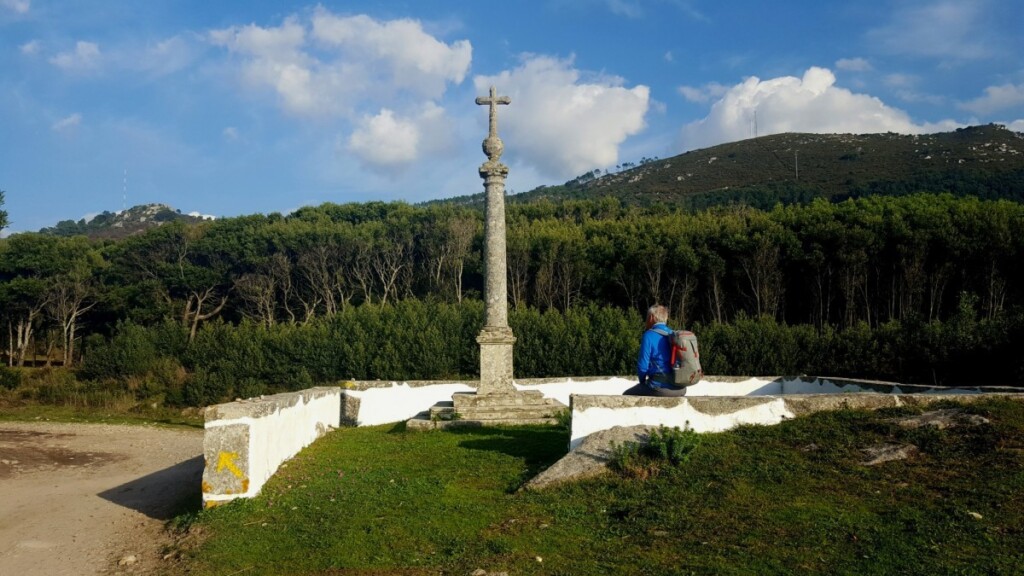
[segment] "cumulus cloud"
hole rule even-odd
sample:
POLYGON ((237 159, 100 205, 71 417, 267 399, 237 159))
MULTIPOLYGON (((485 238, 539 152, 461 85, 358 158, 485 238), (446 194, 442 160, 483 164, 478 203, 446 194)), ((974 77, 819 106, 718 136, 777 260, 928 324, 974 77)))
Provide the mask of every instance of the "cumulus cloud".
POLYGON ((739 140, 751 136, 751 126, 756 110, 759 135, 789 132, 837 133, 874 133, 891 131, 911 134, 953 129, 959 125, 950 119, 934 124, 915 124, 905 112, 885 105, 880 99, 866 94, 860 94, 835 86, 836 78, 830 70, 813 66, 800 78, 788 76, 761 81, 758 77, 751 77, 730 88, 724 96, 713 104, 707 117, 682 127, 680 142, 683 150, 705 147, 725 142, 739 140))
POLYGON ((30 0, 0 0, 0 7, 10 10, 18 14, 26 14, 30 11, 31 5, 30 0))
POLYGON ((363 117, 347 141, 347 150, 354 155, 367 167, 380 171, 387 171, 404 168, 419 160, 423 154, 435 153, 450 147, 451 141, 446 136, 450 131, 445 128, 449 122, 443 109, 434 104, 426 104, 417 114, 409 116, 401 116, 389 109, 381 109, 376 115, 363 117))
POLYGON ((1016 132, 1024 133, 1024 119, 1019 119, 1014 121, 1006 123, 1007 128, 1016 132))
POLYGON ((80 114, 75 113, 59 120, 52 125, 51 129, 56 132, 65 132, 78 127, 81 123, 82 118, 80 114))
POLYGON ((73 51, 62 52, 51 58, 50 61, 53 65, 70 72, 86 72, 95 69, 99 66, 101 58, 101 52, 97 43, 82 41, 78 41, 73 51))
POLYGON ((338 17, 320 8, 312 20, 312 32, 315 39, 344 53, 348 62, 369 62, 383 67, 392 86, 415 91, 425 97, 437 98, 443 94, 448 82, 461 83, 468 71, 472 55, 471 44, 465 39, 448 45, 426 33, 419 22, 407 19, 379 22, 367 16, 338 17))
POLYGON ((394 100, 410 94, 424 98, 440 98, 449 83, 462 83, 471 62, 471 45, 464 39, 448 45, 427 34, 419 22, 411 20, 378 21, 366 16, 341 17, 319 7, 308 22, 292 15, 279 27, 239 26, 210 32, 209 38, 212 43, 226 48, 240 58, 243 77, 250 86, 273 89, 286 112, 301 116, 318 117, 354 114, 360 103, 369 100, 394 100))
POLYGON ((961 108, 980 115, 986 115, 1003 110, 1024 105, 1024 83, 1020 84, 1008 84, 986 87, 984 95, 972 100, 960 104, 961 108))
POLYGON ((986 32, 982 18, 985 12, 987 2, 983 0, 916 0, 904 4, 894 13, 890 22, 867 33, 869 42, 887 52, 917 56, 945 58, 956 60, 984 58, 992 52, 987 42, 991 38, 986 32))
POLYGON ((603 76, 584 79, 571 61, 542 56, 526 57, 521 67, 490 77, 475 77, 474 83, 478 93, 485 94, 493 84, 502 95, 511 96, 512 104, 499 112, 500 134, 516 152, 516 158, 533 166, 543 175, 550 177, 571 177, 600 166, 610 166, 617 163, 619 147, 627 137, 639 133, 645 126, 644 118, 650 106, 649 87, 641 85, 627 89, 620 78, 603 76), (502 123, 500 118, 508 118, 508 123, 502 123))
POLYGON ((869 61, 863 58, 858 57, 856 58, 845 58, 837 60, 835 64, 835 67, 840 70, 855 72, 863 72, 870 71, 873 69, 869 61))

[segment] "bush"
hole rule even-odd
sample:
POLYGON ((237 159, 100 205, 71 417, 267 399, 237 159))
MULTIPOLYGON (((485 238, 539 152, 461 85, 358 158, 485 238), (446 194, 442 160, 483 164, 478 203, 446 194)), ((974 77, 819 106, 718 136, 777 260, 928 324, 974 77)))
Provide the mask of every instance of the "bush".
POLYGON ((21 369, 11 368, 4 366, 0 366, 0 388, 10 390, 16 389, 21 385, 23 378, 21 369))
POLYGON ((612 445, 611 467, 627 477, 644 479, 655 476, 668 467, 677 467, 688 461, 692 453, 700 443, 700 436, 695 432, 687 428, 682 430, 677 427, 669 428, 662 426, 651 432, 646 442, 642 443, 632 442, 612 445))

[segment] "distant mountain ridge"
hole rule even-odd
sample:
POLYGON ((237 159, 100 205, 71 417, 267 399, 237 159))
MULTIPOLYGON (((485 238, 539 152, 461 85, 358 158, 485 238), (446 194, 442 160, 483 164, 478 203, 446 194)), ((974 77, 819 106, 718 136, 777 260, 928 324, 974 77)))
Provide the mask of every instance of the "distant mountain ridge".
MULTIPOLYGON (((626 204, 650 205, 658 203, 700 209, 713 205, 740 202, 767 209, 777 203, 805 202, 817 197, 839 199, 880 194, 894 195, 925 191, 1024 201, 1024 135, 996 124, 961 128, 952 132, 917 135, 885 134, 831 134, 785 133, 748 139, 692 151, 667 159, 643 159, 639 165, 624 163, 620 171, 606 173, 598 169, 556 186, 542 186, 530 191, 509 196, 509 202, 527 203, 541 200, 594 199, 612 195, 626 204)), ((482 202, 482 193, 440 201, 473 206, 482 202)))
POLYGON ((41 229, 38 233, 57 236, 70 236, 83 235, 95 239, 118 239, 137 234, 169 222, 179 220, 193 224, 214 218, 196 213, 183 214, 168 205, 155 203, 135 206, 119 212, 105 211, 90 219, 70 220, 60 221, 56 226, 41 229))

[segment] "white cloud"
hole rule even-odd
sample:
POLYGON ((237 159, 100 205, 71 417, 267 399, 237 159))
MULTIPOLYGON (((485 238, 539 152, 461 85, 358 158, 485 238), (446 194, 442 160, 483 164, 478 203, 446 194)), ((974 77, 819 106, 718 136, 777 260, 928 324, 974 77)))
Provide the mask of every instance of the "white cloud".
POLYGON ((444 94, 448 83, 461 83, 468 71, 472 52, 469 41, 461 40, 449 45, 426 33, 419 22, 411 20, 378 21, 366 16, 339 17, 319 7, 308 23, 292 15, 281 26, 266 28, 252 25, 212 31, 209 35, 210 42, 224 47, 240 57, 243 77, 249 85, 262 89, 270 88, 277 94, 285 111, 301 116, 318 117, 356 114, 356 110, 365 102, 387 103, 404 97, 439 98, 444 94))
POLYGON ((18 14, 26 14, 30 11, 31 5, 30 0, 0 0, 0 7, 2 7, 12 11, 18 14))
POLYGON ((38 53, 41 47, 41 43, 37 40, 33 40, 20 45, 19 49, 22 54, 30 56, 38 53))
POLYGON ((863 58, 858 57, 856 58, 845 58, 837 60, 835 64, 836 68, 840 70, 855 72, 863 72, 870 71, 873 69, 869 61, 863 58))
POLYGON ((703 103, 722 96, 729 90, 729 87, 723 85, 716 82, 712 82, 700 87, 680 86, 677 91, 687 100, 691 102, 703 103))
POLYGON ((381 66, 390 73, 388 79, 391 86, 412 90, 426 97, 436 98, 444 94, 447 82, 462 83, 469 68, 473 51, 468 40, 461 40, 448 45, 426 33, 419 22, 407 19, 379 22, 367 16, 338 17, 321 8, 317 11, 312 23, 312 34, 318 41, 340 50, 351 63, 357 61, 367 61, 374 66, 381 66))
POLYGON ((367 167, 381 171, 386 171, 404 168, 418 160, 424 155, 437 153, 447 149, 452 144, 448 136, 450 123, 443 109, 433 104, 427 104, 414 116, 402 117, 397 115, 391 109, 381 109, 376 115, 363 117, 347 142, 346 149, 354 155, 367 167))
POLYGON ((890 53, 929 57, 946 58, 957 60, 982 58, 988 56, 992 51, 986 43, 990 38, 981 21, 986 9, 987 0, 945 0, 939 1, 915 0, 904 4, 894 13, 890 22, 884 26, 869 31, 867 36, 870 43, 890 53))
POLYGON ((393 111, 384 108, 376 116, 365 118, 349 139, 348 148, 367 163, 380 166, 391 166, 408 164, 416 160, 420 134, 414 122, 408 119, 395 118, 393 111))
POLYGON ((673 51, 667 51, 664 55, 663 57, 666 62, 673 62, 674 60, 674 56, 672 52, 673 51))
POLYGON ((828 69, 813 67, 806 71, 802 78, 782 77, 763 81, 753 76, 730 88, 724 96, 713 104, 710 113, 704 119, 685 125, 681 131, 681 144, 683 151, 750 137, 755 110, 757 115, 757 134, 762 135, 788 132, 837 133, 875 133, 891 131, 901 133, 923 133, 956 128, 958 124, 948 119, 934 124, 915 124, 905 112, 885 105, 881 100, 866 94, 857 94, 835 85, 835 75, 828 69))
POLYGON ((74 50, 60 53, 50 59, 51 63, 60 68, 70 72, 86 72, 94 69, 98 67, 101 59, 101 51, 96 43, 84 41, 78 41, 74 50))
POLYGON ((237 141, 239 138, 239 133, 236 127, 229 126, 223 129, 222 134, 223 138, 228 141, 237 141))
POLYGON ((75 128, 81 124, 82 117, 77 112, 59 120, 52 125, 51 129, 56 132, 64 132, 75 128))
POLYGON ((984 115, 1018 106, 1024 105, 1024 84, 1005 84, 1000 86, 990 86, 985 89, 985 95, 959 105, 961 108, 980 115, 984 115))
POLYGON ((475 77, 474 83, 478 93, 485 94, 491 85, 496 86, 501 94, 511 96, 512 105, 500 108, 499 117, 500 135, 509 142, 508 149, 516 151, 516 158, 537 168, 538 172, 549 177, 571 177, 600 166, 611 166, 617 164, 619 147, 627 137, 639 133, 645 126, 644 118, 649 108, 649 87, 641 85, 625 89, 622 79, 614 77, 598 77, 582 80, 580 71, 573 68, 572 61, 532 55, 519 68, 490 77, 475 77))
POLYGON ((1011 122, 1005 123, 1007 128, 1016 132, 1024 133, 1024 119, 1018 119, 1011 122))

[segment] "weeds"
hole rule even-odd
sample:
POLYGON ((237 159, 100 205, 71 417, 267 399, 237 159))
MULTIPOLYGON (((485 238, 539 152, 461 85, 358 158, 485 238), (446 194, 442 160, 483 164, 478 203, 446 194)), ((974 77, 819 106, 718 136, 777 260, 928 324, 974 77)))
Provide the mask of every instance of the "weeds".
POLYGON ((688 461, 695 448, 700 444, 700 435, 687 427, 683 429, 676 427, 669 428, 661 426, 651 432, 646 442, 642 443, 632 442, 616 443, 612 445, 611 467, 627 477, 644 479, 657 475, 664 467, 677 467, 688 461))

